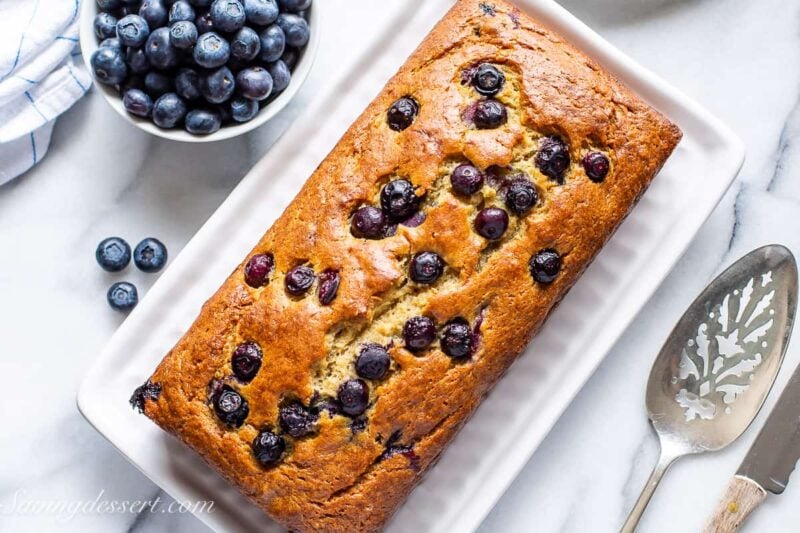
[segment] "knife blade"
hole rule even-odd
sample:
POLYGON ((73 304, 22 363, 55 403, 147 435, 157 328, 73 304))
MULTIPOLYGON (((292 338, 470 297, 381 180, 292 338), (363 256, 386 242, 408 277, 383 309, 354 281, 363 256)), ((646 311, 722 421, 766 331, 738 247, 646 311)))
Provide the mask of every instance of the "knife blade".
POLYGON ((767 492, 778 495, 784 492, 797 462, 800 458, 800 365, 798 365, 736 473, 734 478, 705 528, 703 533, 729 533, 737 531, 742 524, 752 512, 766 498, 767 492))

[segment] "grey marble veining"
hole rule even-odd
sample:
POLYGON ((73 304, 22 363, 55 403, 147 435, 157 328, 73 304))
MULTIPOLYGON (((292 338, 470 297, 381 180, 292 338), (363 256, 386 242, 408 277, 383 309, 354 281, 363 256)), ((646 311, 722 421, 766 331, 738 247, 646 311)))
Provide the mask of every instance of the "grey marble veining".
MULTIPOLYGON (((3 378, 0 486, 0 531, 203 531, 200 521, 186 514, 77 514, 67 521, 50 515, 24 516, 3 512, 22 489, 26 498, 93 500, 102 489, 107 500, 168 498, 87 425, 75 408, 74 395, 87 367, 122 320, 104 305, 105 290, 114 278, 92 266, 93 247, 103 237, 117 233, 133 242, 150 234, 163 239, 176 254, 307 103, 340 61, 355 56, 382 11, 380 2, 329 0, 332 16, 323 22, 324 40, 310 78, 293 105, 266 126, 245 137, 208 145, 185 145, 156 139, 127 125, 97 94, 90 94, 57 123, 49 156, 29 174, 0 188, 0 368, 3 378)), ((646 380, 654 356, 684 308, 721 267, 758 245, 779 241, 800 252, 800 3, 792 0, 563 0, 562 4, 626 52, 693 97, 730 125, 747 144, 748 157, 741 175, 657 293, 577 397, 481 528, 481 532, 610 532, 618 529, 657 457, 657 442, 647 426, 643 403, 646 380)), ((657 493, 641 525, 641 532, 697 531, 741 459, 766 414, 766 409, 742 439, 723 452, 677 462, 657 493)), ((794 483, 782 497, 770 498, 748 525, 746 531, 792 532, 800 520, 800 483, 794 483)), ((800 358, 797 342, 790 349, 777 386, 781 387, 800 358)), ((131 271, 129 277, 144 293, 156 278, 131 271)))

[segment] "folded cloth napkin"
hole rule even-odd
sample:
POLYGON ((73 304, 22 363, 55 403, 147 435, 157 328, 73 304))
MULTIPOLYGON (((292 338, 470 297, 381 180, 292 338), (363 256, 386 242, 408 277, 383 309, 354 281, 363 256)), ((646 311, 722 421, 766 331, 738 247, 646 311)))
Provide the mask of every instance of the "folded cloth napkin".
POLYGON ((10 180, 24 172, 40 161, 47 151, 55 119, 85 94, 91 84, 91 78, 81 60, 78 44, 79 0, 0 0, 0 184, 10 180))

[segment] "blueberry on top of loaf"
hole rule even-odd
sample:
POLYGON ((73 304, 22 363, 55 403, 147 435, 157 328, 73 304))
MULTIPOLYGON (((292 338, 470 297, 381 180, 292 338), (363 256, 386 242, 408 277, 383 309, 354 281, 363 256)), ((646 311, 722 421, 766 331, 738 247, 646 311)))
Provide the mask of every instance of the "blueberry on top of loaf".
POLYGON ((503 1, 461 0, 454 6, 323 161, 288 208, 206 305, 192 327, 160 364, 148 383, 161 391, 135 397, 148 416, 189 445, 277 521, 294 531, 378 531, 518 354, 636 202, 680 139, 679 130, 567 42, 503 1))

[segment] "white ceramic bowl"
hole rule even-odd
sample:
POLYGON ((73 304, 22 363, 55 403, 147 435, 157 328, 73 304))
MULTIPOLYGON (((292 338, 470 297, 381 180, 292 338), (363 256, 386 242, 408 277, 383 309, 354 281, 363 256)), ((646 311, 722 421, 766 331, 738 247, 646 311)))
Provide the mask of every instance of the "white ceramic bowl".
MULTIPOLYGON (((308 20, 311 31, 310 41, 303 50, 293 72, 289 86, 275 99, 259 111, 255 118, 246 123, 225 125, 216 132, 209 135, 193 135, 182 129, 163 129, 156 126, 152 121, 129 114, 124 108, 121 96, 114 87, 97 82, 94 84, 114 110, 130 123, 147 132, 160 137, 177 141, 197 143, 218 141, 231 138, 248 132, 267 122, 286 106, 299 90, 309 73, 318 48, 320 27, 319 22, 321 1, 316 1, 308 11, 308 20)), ((81 9, 80 34, 80 42, 84 60, 91 73, 90 58, 100 44, 94 32, 93 21, 99 10, 95 0, 83 0, 81 9)))

